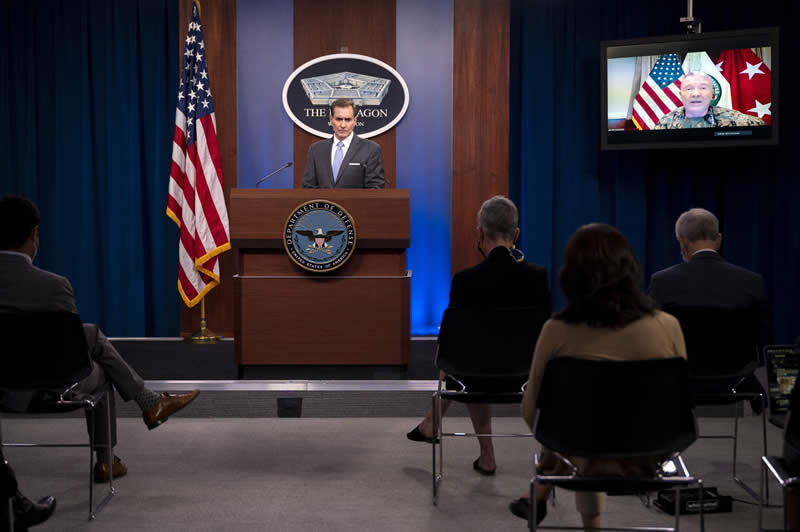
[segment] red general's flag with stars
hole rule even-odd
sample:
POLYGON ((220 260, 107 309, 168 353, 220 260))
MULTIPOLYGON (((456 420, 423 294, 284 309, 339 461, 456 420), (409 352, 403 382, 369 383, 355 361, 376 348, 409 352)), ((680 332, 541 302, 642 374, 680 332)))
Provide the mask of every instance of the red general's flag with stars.
POLYGON ((167 214, 180 227, 178 286, 181 297, 188 307, 193 307, 213 288, 220 282, 218 255, 230 249, 228 216, 224 198, 221 166, 216 131, 216 126, 204 40, 198 5, 195 0, 185 43, 180 83, 178 91, 168 198, 167 214))
POLYGON ((717 62, 717 67, 730 84, 732 105, 733 109, 759 118, 764 121, 767 125, 771 124, 771 70, 764 61, 749 48, 726 50, 722 52, 717 62))

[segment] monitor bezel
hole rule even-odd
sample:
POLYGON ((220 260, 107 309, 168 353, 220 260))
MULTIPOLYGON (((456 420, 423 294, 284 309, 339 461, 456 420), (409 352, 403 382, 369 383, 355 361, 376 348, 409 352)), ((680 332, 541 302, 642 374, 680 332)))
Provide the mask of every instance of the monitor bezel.
POLYGON ((779 27, 765 27, 739 30, 694 34, 661 36, 636 39, 601 41, 601 150, 605 151, 650 149, 763 146, 778 145, 779 115, 779 27), (757 139, 742 137, 726 137, 710 139, 685 139, 686 132, 678 130, 640 132, 644 137, 632 141, 618 142, 609 142, 609 137, 613 132, 608 129, 608 58, 653 55, 669 52, 684 53, 707 50, 710 42, 714 43, 713 48, 740 48, 770 46, 772 55, 771 76, 771 89, 772 93, 770 134, 767 138, 757 139))

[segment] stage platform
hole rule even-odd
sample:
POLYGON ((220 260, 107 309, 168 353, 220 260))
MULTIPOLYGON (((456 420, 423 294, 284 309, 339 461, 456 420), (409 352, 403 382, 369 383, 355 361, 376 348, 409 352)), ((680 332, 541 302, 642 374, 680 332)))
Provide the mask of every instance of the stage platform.
MULTIPOLYGON (((197 388, 204 392, 180 415, 195 418, 232 417, 256 418, 263 417, 393 417, 422 416, 429 406, 438 378, 438 371, 434 364, 436 337, 412 337, 408 366, 297 365, 279 366, 239 366, 235 363, 233 339, 225 339, 217 344, 194 344, 183 342, 181 338, 110 338, 127 362, 143 376, 149 388, 158 391, 182 392, 197 388)), ((141 414, 134 402, 125 403, 117 396, 117 412, 119 417, 135 417, 141 414)), ((497 405, 494 410, 496 416, 519 417, 519 405, 497 405)), ((452 415, 467 416, 464 405, 453 405, 452 415)))
POLYGON ((302 365, 238 366, 235 362, 233 339, 224 339, 216 344, 193 344, 185 342, 180 338, 109 338, 128 363, 140 373, 145 380, 365 380, 437 380, 438 372, 434 365, 436 337, 432 336, 411 337, 409 361, 408 366, 302 365))
MULTIPOLYGON (((434 364, 436 337, 413 337, 411 341, 409 366, 310 366, 304 365, 239 367, 234 361, 234 342, 228 338, 217 344, 199 345, 182 342, 182 338, 111 338, 112 342, 131 366, 141 374, 149 388, 156 391, 183 392, 199 388, 203 393, 179 416, 199 418, 260 418, 283 417, 336 418, 421 417, 430 406, 433 392, 437 386, 438 371, 434 364)), ((124 402, 117 396, 116 410, 119 417, 137 417, 142 414, 134 402, 124 402)), ((519 405, 493 405, 493 415, 497 417, 520 417, 519 405)), ((729 417, 733 411, 727 407, 703 407, 698 409, 698 415, 708 417, 729 417)), ((460 404, 454 404, 448 415, 466 417, 466 408, 460 404)), ((75 416, 84 415, 76 411, 75 416)))

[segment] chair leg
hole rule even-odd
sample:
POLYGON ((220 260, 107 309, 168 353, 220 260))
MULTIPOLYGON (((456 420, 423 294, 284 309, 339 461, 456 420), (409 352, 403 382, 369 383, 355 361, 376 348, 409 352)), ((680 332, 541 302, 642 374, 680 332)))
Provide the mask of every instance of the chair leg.
POLYGON ((91 426, 89 432, 90 441, 89 448, 89 504, 88 509, 89 515, 88 520, 91 521, 95 519, 93 500, 93 487, 94 483, 93 474, 95 453, 94 455, 95 445, 96 417, 96 412, 92 408, 90 417, 91 421, 91 426))
MULTIPOLYGON (((734 425, 733 448, 733 462, 732 466, 733 472, 733 480, 752 497, 755 501, 760 502, 760 498, 753 488, 752 488, 742 480, 741 480, 737 474, 738 454, 738 437, 739 403, 734 403, 734 425)), ((764 437, 766 440, 766 428, 764 425, 764 437)), ((766 452, 766 445, 764 451, 766 452)), ((763 395, 762 397, 762 403, 763 401, 763 395)), ((764 411, 762 410, 762 416, 764 411)))
MULTIPOLYGON (((761 411, 762 425, 763 453, 762 456, 767 456, 767 432, 766 428, 767 422, 767 404, 765 396, 762 393, 761 398, 762 413, 761 411)), ((769 486, 767 483, 764 488, 765 490, 765 499, 761 499, 759 496, 759 503, 763 500, 765 505, 769 506, 769 486)))
POLYGON ((534 476, 530 483, 529 504, 529 508, 528 525, 530 531, 535 532, 537 524, 537 514, 536 510, 537 506, 535 498, 535 494, 536 490, 537 482, 536 472, 534 470, 534 476))
POLYGON ((438 439, 438 454, 439 452, 438 461, 439 466, 438 477, 438 482, 440 486, 443 479, 443 445, 444 439, 443 422, 442 399, 440 394, 437 399, 437 409, 436 413, 438 418, 436 422, 435 429, 433 432, 434 438, 434 445, 438 439))
POLYGON ((733 450, 733 460, 732 467, 734 480, 738 478, 737 473, 738 453, 738 418, 739 420, 738 411, 739 403, 734 403, 734 427, 733 450))
POLYGON ((675 505, 674 509, 675 515, 675 519, 674 528, 675 532, 679 532, 680 522, 680 495, 681 491, 680 487, 676 487, 675 492, 675 505))
POLYGON ((438 412, 437 408, 438 404, 438 391, 433 394, 432 399, 433 425, 432 423, 432 478, 433 500, 434 506, 438 505, 438 492, 440 477, 437 473, 437 459, 436 461, 438 425, 437 421, 438 417, 438 412))
POLYGON ((760 462, 759 500, 758 511, 757 524, 758 522, 757 530, 760 532, 763 528, 763 524, 764 488, 766 479, 765 477, 766 467, 762 459, 760 462))
MULTIPOLYGON (((90 444, 89 448, 90 456, 90 472, 89 521, 95 520, 97 515, 112 498, 116 492, 113 486, 113 465, 114 461, 112 441, 111 422, 111 402, 106 409, 106 442, 105 447, 108 458, 109 474, 109 490, 95 508, 93 504, 93 488, 94 482, 93 478, 95 441, 96 417, 96 408, 91 408, 92 429, 90 432, 90 444)), ((108 393, 114 393, 114 389, 110 389, 108 393)), ((109 400, 107 395, 103 400, 109 400)))
MULTIPOLYGON (((107 447, 106 445, 109 469, 110 473, 109 490, 112 495, 116 492, 113 486, 114 478, 113 469, 114 457, 112 441, 112 408, 113 402, 109 401, 109 408, 106 409, 107 424, 107 447)), ((113 387, 108 393, 114 393, 113 387)))

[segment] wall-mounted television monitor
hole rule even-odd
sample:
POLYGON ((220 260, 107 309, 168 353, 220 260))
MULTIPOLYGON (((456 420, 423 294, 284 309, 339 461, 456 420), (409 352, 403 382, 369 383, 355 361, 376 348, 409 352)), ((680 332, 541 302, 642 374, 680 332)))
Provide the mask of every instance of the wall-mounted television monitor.
POLYGON ((778 42, 779 32, 777 27, 601 42, 601 149, 606 150, 765 145, 773 145, 778 143, 778 42))

